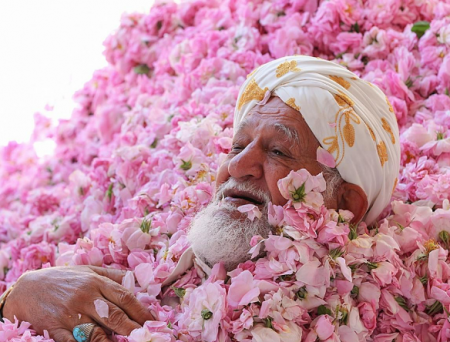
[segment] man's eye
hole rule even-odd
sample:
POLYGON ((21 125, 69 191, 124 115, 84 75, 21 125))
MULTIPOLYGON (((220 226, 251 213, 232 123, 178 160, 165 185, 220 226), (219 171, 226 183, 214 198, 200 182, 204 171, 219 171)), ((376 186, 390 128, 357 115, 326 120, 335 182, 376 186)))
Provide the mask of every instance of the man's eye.
POLYGON ((285 154, 279 150, 275 149, 272 151, 275 155, 280 156, 284 156, 285 154))
POLYGON ((243 148, 241 146, 237 145, 233 145, 231 149, 232 152, 239 152, 243 150, 243 148))

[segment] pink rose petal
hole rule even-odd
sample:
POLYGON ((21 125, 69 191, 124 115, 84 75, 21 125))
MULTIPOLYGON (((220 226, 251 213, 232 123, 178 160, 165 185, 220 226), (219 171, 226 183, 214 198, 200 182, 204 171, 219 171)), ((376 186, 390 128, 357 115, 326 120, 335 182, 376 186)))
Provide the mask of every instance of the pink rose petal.
POLYGON ((319 146, 317 150, 317 161, 322 164, 331 168, 333 168, 336 166, 336 162, 332 154, 330 153, 326 150, 319 146))
POLYGON ((262 214, 257 206, 252 204, 246 204, 248 205, 243 205, 239 207, 238 206, 238 211, 240 211, 242 213, 247 213, 249 219, 252 221, 256 218, 255 217, 259 219, 262 217, 262 214))
POLYGON ((98 315, 102 318, 108 318, 109 314, 109 307, 107 303, 103 300, 99 299, 96 299, 94 302, 95 308, 98 315))

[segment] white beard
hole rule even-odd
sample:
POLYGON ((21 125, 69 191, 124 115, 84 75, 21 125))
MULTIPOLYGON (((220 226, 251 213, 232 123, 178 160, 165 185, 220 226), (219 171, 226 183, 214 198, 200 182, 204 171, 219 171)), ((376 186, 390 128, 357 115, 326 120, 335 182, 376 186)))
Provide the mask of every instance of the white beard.
MULTIPOLYGON (((268 221, 268 204, 270 201, 270 196, 266 193, 246 183, 240 183, 231 178, 217 190, 214 201, 196 215, 187 234, 195 255, 211 267, 215 264, 222 261, 227 271, 233 270, 238 264, 250 259, 250 241, 253 236, 259 235, 266 239, 271 232, 271 227, 268 221), (227 202, 221 202, 224 192, 229 189, 236 189, 249 192, 262 199, 264 207, 261 211, 262 215, 261 219, 255 218, 253 222, 248 219, 246 214, 240 213, 235 205, 227 202)), ((334 187, 328 187, 324 194, 325 203, 334 197, 334 187)))
POLYGON ((259 197, 265 198, 266 202, 263 210, 261 219, 255 218, 253 222, 248 219, 246 214, 241 214, 235 205, 220 201, 224 190, 231 187, 235 188, 239 187, 248 191, 256 191, 241 183, 239 184, 233 181, 229 181, 219 189, 215 200, 197 214, 188 233, 188 238, 192 246, 194 253, 198 257, 211 267, 215 264, 222 261, 227 271, 234 269, 238 264, 250 259, 250 240, 255 235, 260 235, 265 238, 270 234, 271 228, 268 222, 267 213, 267 204, 270 198, 266 195, 258 191, 259 197))

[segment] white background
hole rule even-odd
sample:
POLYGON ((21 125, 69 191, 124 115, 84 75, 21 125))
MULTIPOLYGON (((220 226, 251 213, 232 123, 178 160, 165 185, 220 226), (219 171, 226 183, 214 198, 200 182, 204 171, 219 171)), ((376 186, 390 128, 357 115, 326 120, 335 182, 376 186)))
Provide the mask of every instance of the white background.
MULTIPOLYGON (((119 27, 121 13, 139 12, 148 13, 153 1, 147 0, 14 0, 5 1, 1 0, 0 5, 0 147, 12 140, 20 142, 28 141, 34 126, 33 113, 41 112, 55 120, 59 118, 69 118, 74 105, 71 96, 91 78, 93 71, 106 65, 106 61, 102 53, 104 49, 103 42, 107 36, 119 27), (47 104, 54 106, 54 110, 48 113, 43 109, 47 104)), ((41 153, 50 154, 51 146, 47 145, 41 153)))

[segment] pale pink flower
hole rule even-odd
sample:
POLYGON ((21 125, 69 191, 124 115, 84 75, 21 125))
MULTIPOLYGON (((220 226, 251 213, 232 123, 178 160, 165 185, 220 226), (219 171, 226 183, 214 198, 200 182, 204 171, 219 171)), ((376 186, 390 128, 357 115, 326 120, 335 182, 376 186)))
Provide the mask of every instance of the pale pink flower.
POLYGON ((376 263, 377 267, 371 271, 371 273, 376 281, 381 285, 379 286, 384 286, 392 283, 394 275, 398 272, 395 266, 389 262, 383 261, 382 262, 376 263))
POLYGON ((175 342, 175 339, 171 330, 167 326, 166 322, 159 322, 147 321, 142 328, 139 328, 132 331, 129 337, 129 342, 175 342))
POLYGON ((364 325, 367 329, 371 330, 375 329, 376 325, 376 321, 377 313, 373 303, 372 304, 367 302, 361 302, 358 306, 360 316, 362 321, 364 325))
POLYGON ((273 329, 267 328, 262 325, 257 325, 252 329, 251 333, 253 338, 253 341, 258 342, 267 342, 265 341, 281 342, 281 340, 278 334, 273 329))
POLYGON ((315 323, 314 329, 315 329, 317 335, 320 340, 326 340, 331 337, 335 329, 335 328, 331 321, 329 316, 327 315, 321 315, 315 323))
POLYGON ((323 204, 323 198, 320 193, 324 191, 326 187, 326 183, 321 173, 316 176, 312 176, 305 168, 298 171, 291 171, 286 178, 278 180, 278 187, 281 193, 284 198, 290 200, 294 203, 294 207, 297 208, 303 203, 316 208, 323 204))
POLYGON ((270 225, 274 227, 277 227, 281 226, 284 220, 284 210, 282 206, 273 205, 272 203, 269 203, 268 208, 268 220, 270 225))
POLYGON ((217 283, 209 283, 204 286, 196 288, 189 296, 189 300, 184 309, 184 315, 180 323, 181 325, 194 333, 198 333, 202 340, 207 341, 215 341, 218 333, 220 323, 226 314, 225 307, 226 301, 225 297, 226 293, 224 289, 217 283))
POLYGON ((330 271, 327 261, 322 267, 320 261, 314 260, 304 265, 297 271, 296 275, 296 279, 301 282, 305 284, 317 287, 328 286, 329 283, 330 271))
POLYGON ((358 297, 358 301, 363 302, 374 303, 375 307, 375 309, 378 309, 378 305, 380 299, 381 293, 379 285, 374 284, 369 282, 364 282, 359 286, 358 297))
POLYGON ((233 278, 231 286, 229 287, 227 299, 228 303, 231 307, 237 307, 241 305, 247 305, 251 303, 259 300, 258 297, 260 293, 260 290, 257 286, 257 282, 254 281, 251 273, 246 270, 237 276, 233 278))

